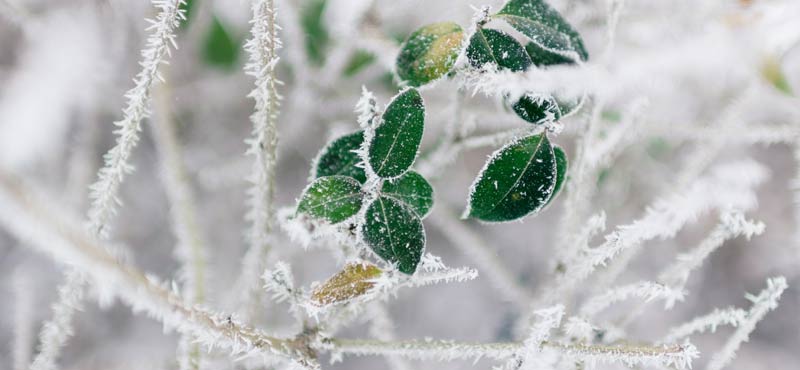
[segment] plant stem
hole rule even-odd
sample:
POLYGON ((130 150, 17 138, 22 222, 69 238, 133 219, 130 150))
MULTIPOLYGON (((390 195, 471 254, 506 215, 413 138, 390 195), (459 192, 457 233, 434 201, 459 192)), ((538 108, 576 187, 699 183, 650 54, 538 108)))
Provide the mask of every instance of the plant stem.
POLYGON ((249 235, 249 247, 243 262, 243 270, 238 283, 246 297, 247 304, 247 314, 255 318, 260 309, 260 276, 266 265, 266 260, 270 247, 274 221, 275 172, 278 140, 277 131, 278 109, 281 97, 277 91, 277 86, 282 83, 276 80, 275 69, 279 59, 277 53, 282 44, 277 36, 276 13, 274 0, 254 0, 252 6, 253 17, 251 33, 252 37, 245 46, 250 55, 250 60, 246 67, 247 73, 255 78, 255 87, 249 96, 255 100, 255 110, 251 117, 253 125, 252 137, 247 140, 249 147, 247 153, 255 158, 249 180, 252 184, 249 193, 250 200, 248 218, 251 223, 249 235))
MULTIPOLYGON (((155 88, 155 119, 153 131, 157 149, 161 158, 162 170, 162 181, 169 201, 173 227, 177 240, 177 244, 175 253, 182 265, 182 278, 185 299, 192 304, 203 304, 205 296, 206 244, 201 235, 197 217, 196 202, 183 161, 171 108, 172 93, 169 84, 165 82, 155 88)), ((199 369, 200 359, 199 345, 195 344, 191 336, 184 336, 180 340, 186 342, 179 346, 187 357, 180 355, 182 369, 199 369)))

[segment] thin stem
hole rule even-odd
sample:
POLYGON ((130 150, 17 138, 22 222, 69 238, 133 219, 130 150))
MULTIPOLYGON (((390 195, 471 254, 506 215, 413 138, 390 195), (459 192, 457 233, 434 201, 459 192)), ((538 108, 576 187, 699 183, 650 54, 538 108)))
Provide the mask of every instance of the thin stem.
POLYGON ((260 276, 265 267, 274 224, 274 214, 275 172, 278 140, 277 131, 278 110, 281 98, 276 87, 282 83, 276 79, 275 68, 279 60, 277 52, 281 45, 277 32, 275 3, 271 0, 255 0, 252 6, 253 15, 251 33, 252 38, 248 41, 245 48, 251 56, 246 68, 247 73, 255 78, 255 87, 249 96, 255 100, 255 110, 251 117, 253 125, 252 137, 247 140, 249 147, 247 153, 255 158, 249 180, 252 185, 249 191, 249 207, 248 218, 251 224, 249 234, 249 247, 243 262, 243 270, 238 283, 247 297, 247 314, 252 317, 257 316, 261 294, 260 285, 260 276))
POLYGON ((88 213, 89 217, 88 226, 94 235, 107 236, 110 219, 116 212, 119 204, 118 191, 125 175, 132 172, 133 168, 129 162, 133 149, 138 143, 142 119, 148 115, 147 108, 150 102, 151 87, 157 79, 162 79, 157 70, 170 53, 170 46, 176 47, 174 31, 183 17, 183 11, 178 8, 185 0, 153 0, 153 4, 161 10, 148 29, 154 32, 147 38, 147 46, 142 51, 141 71, 136 75, 134 87, 125 94, 128 99, 127 105, 123 110, 123 119, 114 123, 118 128, 115 132, 117 136, 116 144, 105 156, 105 166, 98 172, 98 180, 90 187, 92 203, 88 213))
MULTIPOLYGON (((496 360, 507 359, 526 350, 525 344, 518 342, 478 343, 459 342, 447 340, 381 341, 375 340, 329 338, 322 341, 321 347, 336 354, 349 354, 358 356, 373 355, 382 356, 389 355, 400 356, 411 359, 448 361, 462 359, 473 359, 488 358, 496 360)), ((682 360, 689 360, 696 356, 696 351, 692 345, 636 345, 630 344, 612 345, 566 344, 546 341, 541 343, 541 347, 553 350, 580 359, 592 361, 615 361, 625 363, 641 363, 661 358, 664 363, 686 364, 682 360)))
POLYGON ((163 322, 166 326, 175 328, 182 333, 195 335, 200 343, 210 346, 227 348, 235 354, 250 355, 259 354, 266 357, 277 356, 295 361, 303 366, 314 368, 318 366, 303 343, 295 340, 275 338, 264 334, 258 330, 236 322, 230 315, 217 314, 187 305, 182 297, 171 291, 153 277, 146 275, 135 268, 120 262, 93 238, 82 231, 70 217, 59 209, 54 202, 46 200, 41 194, 31 192, 31 184, 22 184, 19 180, 0 174, 0 222, 21 239, 30 240, 30 245, 51 256, 57 261, 71 265, 89 275, 102 288, 115 292, 136 311, 143 310, 163 322))
MULTIPOLYGON (((162 180, 169 202, 174 232, 177 238, 176 255, 181 263, 183 287, 185 299, 193 304, 202 304, 205 299, 206 244, 201 234, 195 206, 196 202, 183 161, 170 106, 172 94, 169 84, 165 82, 155 88, 155 108, 156 118, 153 131, 163 170, 162 180)), ((183 337, 180 351, 188 356, 181 366, 184 369, 198 369, 200 361, 199 345, 190 343, 194 340, 190 337, 183 337)))

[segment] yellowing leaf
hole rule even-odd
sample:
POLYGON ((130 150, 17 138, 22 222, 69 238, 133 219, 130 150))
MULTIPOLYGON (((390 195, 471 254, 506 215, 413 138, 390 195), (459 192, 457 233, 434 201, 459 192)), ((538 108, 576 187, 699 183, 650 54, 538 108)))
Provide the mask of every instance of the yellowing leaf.
POLYGON ((321 306, 326 305, 346 302, 350 300, 363 295, 369 291, 374 285, 373 280, 381 275, 382 271, 376 266, 366 263, 353 263, 345 266, 344 269, 330 278, 324 283, 316 288, 312 293, 311 298, 313 302, 321 306))

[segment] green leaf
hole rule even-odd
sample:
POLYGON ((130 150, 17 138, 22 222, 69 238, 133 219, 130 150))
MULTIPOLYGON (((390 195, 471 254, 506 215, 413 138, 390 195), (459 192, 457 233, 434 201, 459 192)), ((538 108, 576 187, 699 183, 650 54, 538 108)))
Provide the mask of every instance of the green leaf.
POLYGON ((342 176, 330 176, 317 179, 306 188, 299 202, 297 210, 298 213, 305 213, 314 217, 326 219, 332 223, 338 223, 352 216, 358 212, 362 204, 361 184, 353 178, 342 176))
POLYGON ((557 197, 561 190, 566 179, 566 174, 568 170, 568 160, 566 154, 563 149, 557 146, 553 146, 553 152, 555 157, 556 169, 556 179, 554 187, 550 196, 545 205, 546 206, 548 205, 557 197))
POLYGON ((354 52, 351 56, 344 68, 342 72, 345 77, 352 77, 354 76, 374 62, 376 59, 375 55, 368 51, 363 50, 359 49, 354 52))
POLYGON ((510 221, 524 217, 541 209, 550 197, 556 182, 556 161, 552 146, 544 133, 521 138, 508 144, 494 153, 472 185, 470 198, 466 216, 492 222, 510 221))
POLYGON ((497 65, 499 69, 508 69, 514 72, 526 70, 531 64, 531 60, 525 49, 513 37, 506 33, 498 30, 490 29, 481 29, 475 32, 471 38, 468 46, 466 52, 467 57, 471 65, 476 68, 480 68, 487 63, 493 63, 497 65))
POLYGON ((326 176, 330 176, 339 175, 352 177, 362 183, 366 182, 366 175, 364 169, 356 165, 362 160, 354 151, 360 149, 363 142, 363 131, 357 131, 357 132, 339 137, 328 144, 320 153, 316 162, 314 178, 318 178, 326 176))
POLYGON ((399 93, 388 105, 383 115, 381 124, 375 130, 375 134, 370 143, 368 155, 369 164, 376 174, 382 178, 386 179, 398 177, 407 171, 416 158, 423 133, 425 112, 422 98, 416 89, 411 88, 399 93))
POLYGON ((397 179, 385 182, 382 187, 381 194, 385 196, 394 198, 403 202, 414 210, 420 218, 425 218, 429 212, 433 204, 433 189, 423 176, 413 171, 407 171, 404 175, 397 179))
POLYGON ((301 26, 304 32, 305 40, 305 48, 309 59, 313 65, 320 66, 324 63, 325 57, 325 52, 330 40, 328 32, 325 26, 323 16, 327 0, 310 0, 301 10, 301 26))
POLYGON ((425 234, 421 220, 413 210, 402 202, 386 196, 380 196, 368 206, 362 231, 364 240, 376 254, 388 262, 396 264, 399 271, 410 275, 414 273, 422 255, 425 245, 425 234))
POLYGON ((585 48, 581 37, 563 17, 543 0, 510 0, 496 15, 527 37, 541 48, 551 52, 569 53, 574 52, 583 60, 588 60, 588 53, 585 48))
POLYGON ((220 19, 215 16, 212 19, 211 27, 205 37, 203 52, 203 60, 209 65, 226 69, 230 69, 235 66, 238 58, 239 50, 239 44, 228 32, 220 19))
POLYGON ((532 42, 530 42, 524 47, 533 64, 539 67, 543 67, 562 64, 574 64, 574 60, 568 57, 545 49, 532 42))
POLYGON ((517 115, 528 122, 538 125, 550 121, 557 121, 561 116, 561 112, 556 100, 549 96, 527 94, 523 96, 512 105, 512 108, 517 115))
POLYGON ((398 76, 412 86, 420 86, 437 79, 448 73, 452 68, 458 56, 463 36, 463 30, 458 24, 451 22, 441 22, 425 26, 412 33, 405 41, 402 46, 396 62, 396 68, 398 76))

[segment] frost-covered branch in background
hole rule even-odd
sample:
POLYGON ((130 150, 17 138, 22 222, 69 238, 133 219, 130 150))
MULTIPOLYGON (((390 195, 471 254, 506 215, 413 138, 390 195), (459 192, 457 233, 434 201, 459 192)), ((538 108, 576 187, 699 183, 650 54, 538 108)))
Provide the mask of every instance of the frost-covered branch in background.
POLYGON ((114 147, 104 156, 105 166, 99 171, 98 179, 91 187, 92 204, 88 213, 89 217, 88 226, 93 233, 104 237, 108 235, 108 224, 121 202, 118 196, 118 191, 125 175, 133 171, 133 167, 130 162, 132 151, 138 142, 142 119, 148 116, 152 84, 161 78, 158 69, 170 53, 171 47, 177 47, 174 31, 184 17, 183 11, 179 7, 185 0, 153 0, 153 5, 160 11, 154 20, 149 20, 147 44, 141 53, 142 57, 140 64, 142 68, 134 80, 135 86, 125 94, 127 104, 123 111, 123 118, 115 123, 117 139, 114 147))
POLYGON ((747 318, 747 311, 737 308, 731 308, 722 309, 714 309, 714 311, 706 315, 696 318, 691 321, 670 330, 669 334, 661 342, 672 342, 689 336, 695 333, 702 333, 707 331, 714 333, 719 325, 728 325, 736 327, 747 318))
POLYGON ((152 276, 148 276, 132 267, 121 263, 89 235, 83 232, 73 216, 57 208, 57 202, 50 201, 40 192, 32 192, 16 179, 0 174, 0 222, 21 239, 29 242, 32 247, 60 262, 75 268, 88 275, 97 286, 114 292, 136 312, 143 311, 162 322, 165 326, 196 337, 197 342, 210 348, 219 348, 231 351, 232 355, 243 357, 263 357, 265 361, 275 356, 313 368, 317 366, 315 361, 309 357, 302 345, 266 335, 260 331, 239 323, 229 315, 225 315, 186 305, 183 298, 152 276))
POLYGON ((775 277, 767 280, 767 287, 757 295, 753 295, 749 294, 745 296, 752 304, 746 318, 738 323, 738 328, 725 344, 711 359, 706 370, 720 370, 729 364, 735 356, 736 352, 743 342, 747 342, 751 333, 755 328, 756 324, 769 312, 777 308, 779 299, 788 285, 784 277, 775 277))
MULTIPOLYGON (((246 140, 248 146, 247 154, 254 157, 254 162, 248 179, 251 184, 248 194, 249 198, 247 219, 251 223, 248 238, 248 251, 245 256, 239 286, 247 297, 249 311, 253 311, 253 305, 258 305, 260 275, 266 265, 267 254, 271 244, 274 219, 275 170, 278 140, 277 131, 277 120, 281 97, 276 88, 283 83, 276 78, 275 68, 279 60, 278 50, 283 46, 278 36, 277 14, 273 0, 256 0, 252 2, 251 37, 244 46, 249 55, 249 61, 245 68, 247 73, 255 78, 255 87, 249 95, 255 102, 255 112, 250 116, 253 124, 252 137, 246 140)), ((256 312, 248 312, 249 316, 255 317, 256 312)))
POLYGON ((551 300, 563 293, 571 290, 592 273, 597 268, 606 264, 621 252, 630 248, 636 248, 648 240, 671 237, 687 223, 693 221, 702 213, 714 208, 737 206, 749 209, 755 202, 755 196, 751 189, 765 180, 767 172, 759 165, 751 160, 727 165, 719 168, 706 177, 699 179, 687 190, 657 201, 646 212, 644 217, 631 224, 617 227, 617 230, 606 236, 606 241, 600 245, 585 250, 565 267, 566 273, 560 276, 557 283, 546 295, 546 300, 551 300))
POLYGON ((741 235, 745 236, 748 240, 754 235, 758 235, 763 233, 765 227, 764 223, 747 220, 741 212, 737 211, 724 211, 720 217, 721 222, 695 249, 677 256, 676 261, 665 269, 658 277, 658 281, 680 289, 685 286, 691 272, 701 266, 708 256, 718 248, 727 240, 741 235))
POLYGON ((644 299, 645 303, 657 299, 665 300, 665 306, 669 307, 674 302, 683 300, 686 293, 680 288, 676 289, 669 286, 652 282, 644 281, 621 286, 610 289, 601 295, 589 298, 583 305, 580 311, 581 315, 588 317, 592 317, 604 309, 617 302, 633 297, 638 297, 644 299))
MULTIPOLYGON (((115 122, 117 139, 114 147, 104 156, 105 165, 98 173, 98 179, 90 188, 90 197, 92 201, 88 214, 87 226, 93 235, 104 238, 108 236, 109 219, 116 213, 116 207, 122 203, 117 193, 125 175, 134 169, 129 161, 133 148, 137 145, 142 121, 148 114, 152 86, 156 79, 162 79, 157 70, 170 53, 171 47, 177 47, 174 30, 185 17, 180 7, 184 0, 153 0, 153 5, 160 10, 155 20, 149 20, 148 36, 145 48, 141 52, 142 60, 140 64, 142 68, 134 80, 135 86, 126 93, 127 105, 123 110, 123 119, 115 122)), ((41 350, 30 367, 36 370, 46 370, 55 369, 55 362, 62 348, 73 333, 73 318, 76 310, 80 308, 84 293, 85 278, 80 272, 72 271, 65 274, 65 279, 59 288, 58 300, 53 306, 53 317, 45 323, 40 334, 41 350)))
POLYGON ((40 350, 34 361, 30 366, 30 370, 53 370, 57 369, 55 362, 61 350, 64 346, 69 338, 74 334, 73 323, 73 318, 77 311, 80 311, 83 303, 84 288, 82 272, 72 270, 67 273, 66 278, 66 282, 77 281, 81 284, 62 284, 59 288, 58 295, 58 299, 53 305, 53 318, 49 321, 45 323, 40 333, 40 350))

